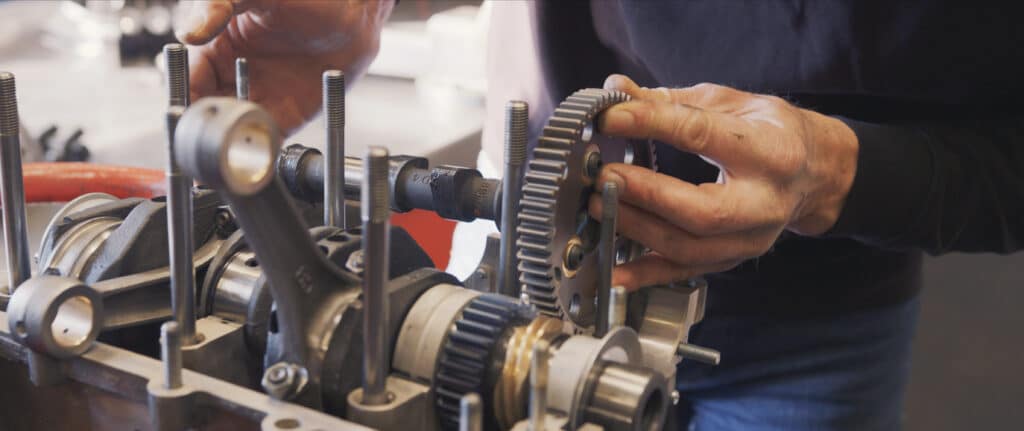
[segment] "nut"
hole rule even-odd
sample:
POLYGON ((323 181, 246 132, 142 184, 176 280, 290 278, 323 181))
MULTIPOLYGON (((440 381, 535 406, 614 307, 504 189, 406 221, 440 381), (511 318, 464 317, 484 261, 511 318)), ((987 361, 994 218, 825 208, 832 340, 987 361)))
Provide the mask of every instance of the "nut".
POLYGON ((308 373, 305 368, 290 363, 278 362, 267 368, 262 379, 261 384, 264 389, 271 397, 281 400, 285 400, 293 398, 304 389, 308 381, 308 373))

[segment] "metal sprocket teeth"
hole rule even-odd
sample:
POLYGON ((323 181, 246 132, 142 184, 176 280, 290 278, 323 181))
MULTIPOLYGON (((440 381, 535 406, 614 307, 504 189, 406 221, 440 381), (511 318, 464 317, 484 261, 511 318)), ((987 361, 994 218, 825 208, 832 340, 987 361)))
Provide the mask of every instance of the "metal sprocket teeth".
MULTIPOLYGON (((587 218, 585 205, 592 189, 593 178, 587 175, 585 164, 588 153, 597 149, 602 142, 612 140, 595 132, 595 119, 605 108, 631 99, 625 92, 599 89, 585 89, 577 91, 560 104, 546 124, 530 159, 524 176, 517 242, 520 278, 525 295, 539 311, 555 317, 568 318, 578 327, 586 327, 593 323, 595 290, 597 281, 596 253, 586 252, 576 268, 565 267, 564 258, 570 242, 592 248, 577 230, 587 218)), ((653 162, 650 145, 645 143, 640 148, 634 142, 618 146, 631 148, 631 153, 623 149, 623 155, 610 161, 602 151, 604 162, 621 162, 632 154, 634 160, 647 167, 653 162)))

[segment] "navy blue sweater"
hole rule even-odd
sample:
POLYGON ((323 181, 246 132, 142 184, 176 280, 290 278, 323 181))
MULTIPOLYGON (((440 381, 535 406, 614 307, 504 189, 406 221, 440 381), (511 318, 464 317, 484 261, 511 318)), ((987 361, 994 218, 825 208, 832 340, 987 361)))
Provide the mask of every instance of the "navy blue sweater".
MULTIPOLYGON (((551 94, 558 99, 581 87, 599 86, 609 73, 626 73, 645 86, 687 86, 702 82, 720 83, 749 91, 779 95, 797 105, 841 118, 855 131, 860 145, 857 174, 836 227, 821 239, 784 234, 769 253, 725 273, 710 275, 709 311, 719 314, 754 313, 820 314, 882 306, 911 298, 920 288, 921 251, 935 254, 956 251, 1008 253, 1020 249, 1024 235, 1024 60, 1024 2, 996 2, 987 7, 972 7, 961 1, 899 2, 821 0, 637 1, 594 0, 538 2, 535 8, 544 73, 551 94)), ((662 172, 693 182, 714 181, 717 171, 696 157, 659 144, 658 162, 662 172)))

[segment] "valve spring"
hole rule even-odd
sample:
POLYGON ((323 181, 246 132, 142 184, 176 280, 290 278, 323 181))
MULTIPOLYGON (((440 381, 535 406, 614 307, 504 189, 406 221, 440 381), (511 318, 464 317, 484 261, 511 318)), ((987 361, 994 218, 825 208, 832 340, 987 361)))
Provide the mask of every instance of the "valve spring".
POLYGON ((377 221, 385 221, 389 215, 389 155, 387 150, 381 147, 370 147, 367 151, 365 161, 366 176, 369 186, 363 189, 368 191, 368 195, 362 196, 361 215, 364 220, 377 221))
POLYGON ((505 114, 506 126, 505 134, 506 146, 505 158, 507 162, 516 165, 520 165, 524 163, 526 157, 527 149, 528 117, 528 103, 521 101, 510 101, 506 106, 505 114))
POLYGON ((323 73, 323 92, 325 119, 329 128, 337 128, 344 127, 345 113, 345 80, 344 73, 339 70, 328 70, 323 73))
POLYGON ((168 44, 164 46, 164 52, 166 64, 169 95, 169 104, 173 106, 187 106, 189 103, 189 81, 188 76, 189 72, 188 55, 187 49, 182 44, 168 44))
POLYGON ((13 74, 8 72, 0 72, 0 135, 5 136, 17 136, 19 132, 19 123, 16 96, 15 78, 13 74))

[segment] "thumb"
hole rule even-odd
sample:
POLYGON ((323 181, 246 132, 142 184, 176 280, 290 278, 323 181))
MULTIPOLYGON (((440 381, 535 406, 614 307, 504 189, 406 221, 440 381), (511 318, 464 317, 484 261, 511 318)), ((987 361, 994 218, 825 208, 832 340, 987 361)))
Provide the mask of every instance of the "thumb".
POLYGON ((199 45, 207 43, 220 33, 227 25, 235 14, 242 11, 230 0, 198 0, 194 1, 183 1, 179 3, 175 16, 175 35, 181 42, 192 45, 199 45))

